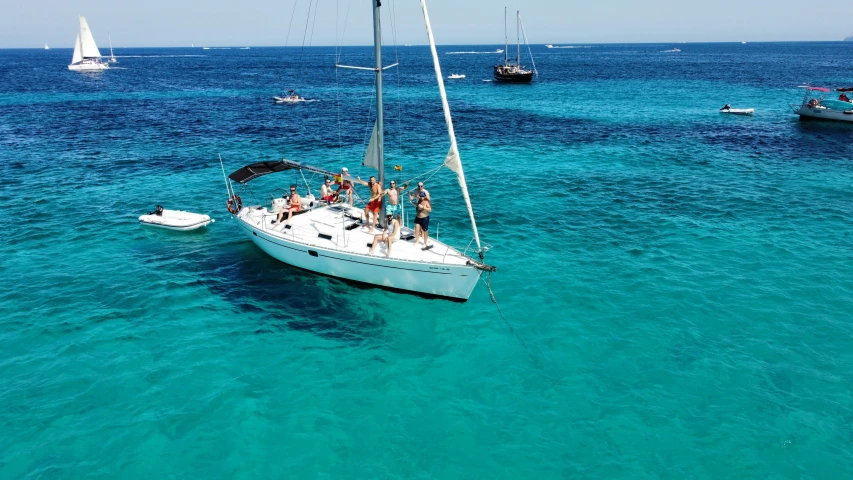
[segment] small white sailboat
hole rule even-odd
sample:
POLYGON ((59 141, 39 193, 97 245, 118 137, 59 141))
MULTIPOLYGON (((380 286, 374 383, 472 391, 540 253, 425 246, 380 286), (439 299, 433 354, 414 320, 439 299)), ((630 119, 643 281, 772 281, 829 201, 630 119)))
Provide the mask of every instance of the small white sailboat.
POLYGON ((110 48, 110 54, 109 63, 117 63, 117 59, 114 55, 111 40, 111 35, 108 31, 109 44, 110 48))
POLYGON ((733 108, 728 104, 720 109, 720 113, 739 115, 752 115, 755 110, 754 108, 742 109, 733 108))
POLYGON ((102 56, 99 51, 85 17, 79 16, 80 30, 77 36, 76 42, 71 64, 68 66, 69 70, 83 72, 108 70, 109 66, 101 61, 102 56))
POLYGON ((211 218, 207 215, 177 210, 168 210, 158 205, 154 211, 144 215, 141 215, 138 219, 141 224, 151 226, 173 230, 182 231, 194 230, 206 226, 212 222, 211 218))
POLYGON ((50 48, 47 43, 45 43, 44 48, 46 50, 50 50, 50 48))
POLYGON ((454 80, 452 79, 462 79, 466 78, 466 75, 462 74, 454 74, 456 73, 450 75, 449 74, 448 79, 454 80))
MULTIPOLYGON (((449 140, 449 151, 441 161, 456 177, 467 209, 473 236, 468 248, 456 249, 431 237, 428 244, 420 248, 410 228, 401 229, 399 239, 390 247, 382 246, 374 253, 375 232, 364 231, 360 226, 361 209, 345 203, 318 202, 307 191, 288 222, 277 223, 275 200, 269 209, 266 205, 243 205, 231 182, 244 185, 262 176, 282 172, 311 172, 334 180, 343 185, 357 180, 342 171, 336 172, 287 160, 257 162, 238 169, 229 175, 226 184, 229 191, 228 208, 247 235, 261 250, 281 262, 321 274, 396 290, 466 301, 484 272, 493 272, 495 268, 484 263, 484 254, 488 249, 480 240, 458 149, 437 52, 425 2, 421 1, 430 48, 449 140), (476 248, 476 257, 468 253, 476 248)), ((374 71, 376 119, 363 165, 377 170, 378 183, 385 187, 382 71, 397 64, 383 67, 381 55, 380 2, 374 1, 372 5, 374 29, 374 48, 375 64, 373 68, 338 65, 336 67, 374 71)), ((309 181, 302 175, 307 190, 309 181)))

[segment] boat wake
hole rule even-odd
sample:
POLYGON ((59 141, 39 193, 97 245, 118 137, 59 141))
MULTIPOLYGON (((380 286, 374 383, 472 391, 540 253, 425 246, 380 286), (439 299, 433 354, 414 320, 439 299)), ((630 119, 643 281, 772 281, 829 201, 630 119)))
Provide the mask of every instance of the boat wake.
MULTIPOLYGON (((116 58, 172 58, 193 57, 205 57, 205 55, 199 54, 186 54, 184 55, 126 55, 116 56, 116 58)), ((110 68, 115 68, 114 66, 110 68)))
POLYGON ((592 46, 555 46, 549 44, 545 46, 550 49, 583 49, 592 48, 592 46))
POLYGON ((468 51, 448 52, 444 52, 447 54, 489 54, 502 53, 505 51, 502 49, 498 49, 494 51, 468 51))

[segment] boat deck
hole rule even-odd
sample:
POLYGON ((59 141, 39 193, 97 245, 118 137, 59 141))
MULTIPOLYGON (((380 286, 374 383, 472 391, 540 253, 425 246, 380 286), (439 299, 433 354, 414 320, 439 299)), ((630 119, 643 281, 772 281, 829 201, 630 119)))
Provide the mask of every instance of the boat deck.
MULTIPOLYGON (((297 242, 306 246, 333 250, 353 254, 368 256, 375 234, 382 234, 382 227, 377 227, 374 232, 368 233, 368 228, 361 223, 362 210, 346 205, 335 205, 318 207, 293 216, 289 229, 284 224, 272 225, 278 216, 261 206, 246 207, 240 214, 243 219, 271 236, 297 242)), ((466 265, 469 259, 456 250, 430 237, 429 244, 433 247, 424 251, 421 243, 415 243, 413 230, 404 226, 401 230, 401 237, 393 243, 390 258, 396 260, 447 265, 466 265)), ((387 249, 385 244, 381 243, 374 253, 374 257, 385 258, 387 249)))

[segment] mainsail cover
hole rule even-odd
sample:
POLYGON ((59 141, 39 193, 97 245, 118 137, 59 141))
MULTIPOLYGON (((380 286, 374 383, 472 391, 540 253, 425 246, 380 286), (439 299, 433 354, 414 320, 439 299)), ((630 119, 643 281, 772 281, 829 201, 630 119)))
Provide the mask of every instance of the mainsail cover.
POLYGON ((79 33, 76 38, 75 48, 74 49, 72 61, 71 63, 74 64, 78 63, 83 60, 81 42, 79 33))
POLYGON ((82 16, 79 18, 80 22, 80 37, 82 49, 82 58, 100 58, 101 56, 85 17, 82 16))
POLYGON ((377 125, 374 124, 368 147, 363 160, 362 165, 379 171, 379 152, 377 146, 378 142, 377 133, 377 125))

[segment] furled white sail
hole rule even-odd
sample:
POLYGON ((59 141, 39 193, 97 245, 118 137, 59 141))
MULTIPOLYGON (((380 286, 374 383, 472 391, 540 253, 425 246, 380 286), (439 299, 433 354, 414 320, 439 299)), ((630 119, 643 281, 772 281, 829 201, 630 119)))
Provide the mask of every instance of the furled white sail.
POLYGON ((80 23, 80 37, 82 49, 82 54, 83 58, 100 58, 101 56, 90 29, 86 21, 85 17, 81 16, 79 17, 80 23))
POLYGON ((470 199, 460 156, 458 151, 456 139, 440 66, 425 0, 421 0, 421 4, 431 51, 445 118, 451 145, 444 162, 446 166, 457 174, 458 181, 468 210, 474 236, 478 251, 482 254, 482 248, 470 199))
POLYGON ((74 64, 78 63, 83 60, 81 42, 79 33, 76 38, 75 48, 74 49, 72 61, 71 63, 74 64))
POLYGON ((378 141, 377 126, 378 125, 374 124, 368 147, 363 160, 362 165, 371 168, 378 170, 380 161, 379 156, 379 152, 377 146, 378 141))

